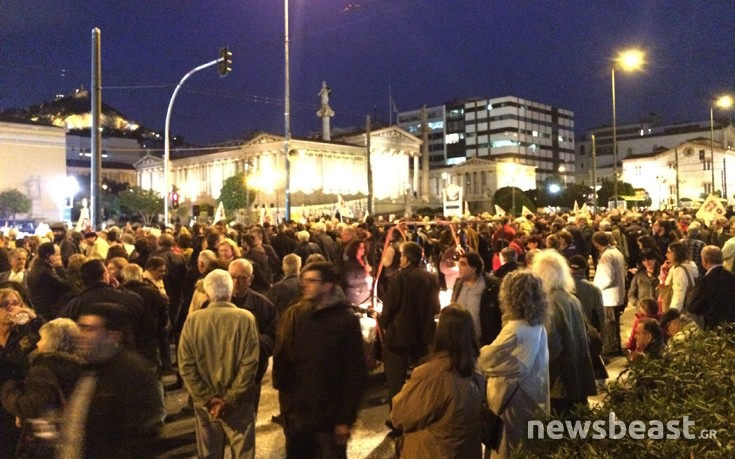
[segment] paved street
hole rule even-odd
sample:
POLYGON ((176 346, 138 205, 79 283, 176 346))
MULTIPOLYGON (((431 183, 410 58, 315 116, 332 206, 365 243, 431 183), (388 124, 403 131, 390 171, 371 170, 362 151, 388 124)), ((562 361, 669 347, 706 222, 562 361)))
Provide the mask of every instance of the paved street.
MULTIPOLYGON (((382 372, 379 368, 371 377, 368 390, 348 450, 348 457, 353 458, 380 459, 394 458, 394 445, 392 440, 386 437, 388 430, 384 424, 388 414, 388 406, 385 399, 387 392, 382 372)), ((169 414, 169 419, 164 429, 164 438, 161 444, 159 457, 170 459, 196 458, 193 413, 181 411, 186 407, 187 395, 184 389, 166 392, 166 407, 169 414)), ((256 457, 264 459, 279 459, 285 457, 285 441, 281 427, 271 421, 271 417, 279 413, 277 393, 271 386, 270 369, 264 378, 262 396, 256 426, 256 457)), ((628 307, 622 316, 621 333, 625 341, 629 335, 635 311, 628 307)), ((611 379, 615 379, 625 365, 625 358, 618 358, 609 363, 607 367, 611 379)), ((590 399, 590 403, 600 403, 601 395, 590 399)), ((166 385, 175 382, 174 378, 170 376, 165 379, 166 385)))
MULTIPOLYGON (((388 414, 388 406, 385 400, 387 393, 382 372, 379 370, 371 376, 369 386, 348 451, 349 457, 378 459, 393 457, 394 446, 392 441, 385 438, 388 431, 384 424, 388 414)), ((180 411, 187 405, 187 393, 183 389, 166 393, 166 406, 170 421, 165 426, 160 458, 196 458, 193 413, 180 411)), ((277 393, 271 385, 270 368, 264 379, 260 406, 256 426, 256 457, 266 459, 285 458, 285 441, 281 426, 272 422, 271 417, 279 413, 277 393)), ((167 384, 175 381, 174 377, 168 377, 164 380, 167 384)))

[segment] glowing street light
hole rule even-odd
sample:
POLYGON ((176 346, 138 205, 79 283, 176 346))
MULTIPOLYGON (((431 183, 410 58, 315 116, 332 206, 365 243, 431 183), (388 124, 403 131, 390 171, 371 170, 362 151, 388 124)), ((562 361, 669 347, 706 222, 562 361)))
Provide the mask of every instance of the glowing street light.
POLYGON ((615 206, 617 208, 618 191, 617 146, 616 106, 615 81, 615 70, 616 66, 622 70, 628 72, 639 70, 645 64, 645 53, 637 49, 629 49, 619 53, 612 67, 611 72, 612 100, 613 122, 613 169, 614 173, 613 182, 613 190, 615 206))
POLYGON ((553 182, 550 186, 549 184, 549 192, 553 194, 560 192, 561 188, 558 184, 554 183, 553 182))
MULTIPOLYGON (((715 107, 722 109, 730 109, 733 105, 733 98, 728 95, 724 95, 715 100, 713 105, 710 105, 710 111, 711 155, 711 162, 712 188, 711 190, 713 194, 715 190, 714 154, 714 125, 713 112, 715 107)), ((725 191, 723 188, 722 192, 724 198, 725 191)), ((723 186, 724 189, 724 183, 723 186)))

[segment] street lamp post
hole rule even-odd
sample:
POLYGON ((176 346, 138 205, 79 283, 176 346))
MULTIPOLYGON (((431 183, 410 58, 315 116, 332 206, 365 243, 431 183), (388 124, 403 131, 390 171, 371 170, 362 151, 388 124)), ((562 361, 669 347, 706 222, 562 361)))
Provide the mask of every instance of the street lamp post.
POLYGON ((164 140, 163 174, 164 202, 164 221, 167 226, 169 222, 169 202, 170 158, 170 120, 175 99, 179 91, 184 83, 190 76, 199 71, 225 61, 226 57, 219 57, 219 58, 197 67, 188 72, 181 80, 175 89, 170 100, 166 114, 164 140))
POLYGON ((289 54, 289 0, 284 0, 284 63, 285 69, 284 88, 284 138, 285 182, 285 221, 291 220, 290 191, 290 171, 289 152, 291 135, 290 122, 290 77, 289 54))
POLYGON ((623 71, 633 71, 638 69, 642 66, 645 56, 642 51, 635 49, 630 49, 619 53, 617 58, 611 69, 612 103, 613 139, 613 183, 614 205, 617 209, 618 195, 618 169, 617 165, 618 161, 616 113, 615 73, 615 67, 617 63, 623 71))
MULTIPOLYGON (((710 119, 711 149, 711 173, 712 187, 711 191, 713 194, 715 190, 714 151, 714 110, 715 106, 722 109, 726 109, 730 108, 733 104, 733 98, 729 95, 718 97, 718 99, 714 102, 715 103, 710 105, 710 119)), ((723 187, 723 195, 724 193, 724 185, 723 187)))

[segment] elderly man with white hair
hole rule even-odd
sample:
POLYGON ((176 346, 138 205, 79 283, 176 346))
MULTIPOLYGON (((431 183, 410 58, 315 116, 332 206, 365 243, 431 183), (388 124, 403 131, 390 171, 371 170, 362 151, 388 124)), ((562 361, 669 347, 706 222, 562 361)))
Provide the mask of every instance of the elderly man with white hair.
POLYGON ((233 280, 227 271, 216 269, 205 277, 203 285, 210 302, 207 308, 192 312, 185 322, 181 335, 178 353, 178 366, 186 387, 194 402, 198 457, 223 457, 226 441, 229 445, 232 458, 255 458, 255 418, 256 376, 259 358, 259 337, 255 317, 249 311, 239 308, 230 302, 233 290, 233 280))

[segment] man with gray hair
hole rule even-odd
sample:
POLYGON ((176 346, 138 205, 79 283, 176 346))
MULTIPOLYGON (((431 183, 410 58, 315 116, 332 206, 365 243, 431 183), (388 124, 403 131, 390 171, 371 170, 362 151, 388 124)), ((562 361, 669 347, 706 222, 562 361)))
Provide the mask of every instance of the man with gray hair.
POLYGON ((255 379, 257 386, 257 391, 255 407, 257 413, 260 396, 260 384, 268 366, 268 361, 273 352, 278 320, 278 312, 275 306, 264 296, 250 288, 254 278, 254 267, 248 259, 235 259, 230 264, 228 270, 233 282, 233 288, 231 302, 235 305, 252 313, 256 320, 259 336, 259 364, 255 379))
POLYGON ((722 250, 713 244, 703 247, 701 254, 702 267, 707 271, 704 276, 697 280, 690 304, 686 310, 688 313, 702 315, 704 328, 712 329, 719 325, 735 322, 735 301, 732 296, 735 289, 735 274, 724 269, 722 250))
POLYGON ((280 281, 273 285, 266 295, 269 300, 275 305, 280 315, 291 305, 295 303, 301 292, 299 281, 299 275, 301 267, 301 259, 298 255, 291 253, 284 257, 282 263, 282 269, 284 273, 284 278, 280 281))
POLYGON ((185 322, 181 335, 178 352, 178 366, 185 385, 194 403, 198 457, 224 457, 225 442, 229 443, 232 458, 255 458, 255 414, 256 378, 259 356, 259 342, 257 325, 253 314, 230 303, 233 290, 233 280, 227 271, 216 269, 205 277, 203 285, 210 302, 207 308, 192 312, 185 322))

